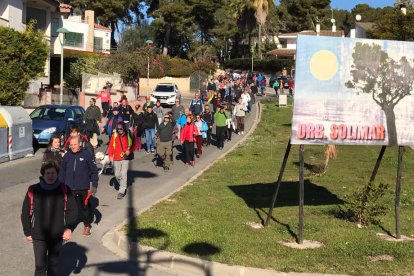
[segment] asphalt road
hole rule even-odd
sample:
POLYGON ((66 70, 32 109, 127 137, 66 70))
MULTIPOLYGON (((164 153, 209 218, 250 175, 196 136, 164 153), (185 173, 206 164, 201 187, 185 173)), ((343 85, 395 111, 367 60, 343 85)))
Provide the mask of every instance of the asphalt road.
MULTIPOLYGON (((128 174, 130 186, 127 196, 122 200, 116 200, 117 192, 112 184, 113 175, 101 175, 98 190, 97 196, 92 203, 96 206, 94 223, 91 237, 85 238, 81 236, 82 224, 73 232, 73 240, 64 245, 61 256, 61 275, 79 274, 84 275, 148 275, 153 276, 175 275, 174 271, 166 271, 158 267, 147 266, 131 258, 125 259, 118 256, 103 246, 101 240, 104 234, 113 228, 121 224, 131 214, 137 214, 139 210, 146 209, 175 191, 203 168, 217 159, 236 142, 242 138, 238 135, 233 135, 232 141, 226 144, 223 152, 212 146, 205 148, 202 158, 196 160, 195 168, 189 168, 179 160, 175 160, 173 167, 167 173, 160 167, 155 167, 153 162, 153 155, 147 154, 143 151, 136 153, 128 174)), ((28 186, 35 183, 38 179, 44 147, 36 152, 34 157, 16 160, 6 163, 0 164, 0 220, 3 224, 0 228, 0 275, 33 275, 34 261, 32 246, 25 241, 20 222, 21 205, 28 186)), ((246 132, 251 126, 256 114, 250 114, 246 119, 246 132)), ((183 105, 188 106, 189 99, 183 99, 183 105)), ((105 147, 97 151, 104 151, 105 147)), ((173 156, 177 155, 177 150, 173 156)))

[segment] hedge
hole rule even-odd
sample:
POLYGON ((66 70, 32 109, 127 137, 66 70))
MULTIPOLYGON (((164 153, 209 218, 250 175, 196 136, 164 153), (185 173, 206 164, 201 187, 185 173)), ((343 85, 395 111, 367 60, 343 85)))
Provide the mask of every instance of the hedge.
MULTIPOLYGON (((254 64, 253 65, 255 71, 281 71, 285 68, 292 68, 296 60, 287 58, 268 58, 263 60, 257 59, 253 60, 254 64)), ((251 70, 251 58, 237 58, 235 59, 228 60, 224 62, 224 68, 229 69, 251 70)))

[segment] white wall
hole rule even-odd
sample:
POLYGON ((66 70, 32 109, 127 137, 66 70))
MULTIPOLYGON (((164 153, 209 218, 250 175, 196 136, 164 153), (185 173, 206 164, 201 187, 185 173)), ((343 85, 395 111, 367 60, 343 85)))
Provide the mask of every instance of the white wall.
POLYGON ((101 52, 106 53, 110 53, 111 32, 112 31, 106 30, 95 28, 94 32, 94 36, 97 37, 99 37, 103 39, 103 47, 104 51, 101 52))
POLYGON ((24 23, 23 25, 23 5, 22 0, 9 0, 8 17, 9 23, 9 27, 14 29, 18 31, 24 31, 25 25, 24 23))
MULTIPOLYGON (((88 33, 88 24, 77 21, 67 19, 63 19, 63 27, 67 29, 68 31, 78 33, 82 33, 83 35, 83 46, 81 47, 74 47, 64 46, 65 49, 71 49, 75 50, 86 51, 86 44, 88 33)), ((53 53, 58 54, 62 53, 61 52, 61 47, 60 42, 58 37, 54 39, 53 38, 54 42, 52 42, 53 46, 53 53)))
POLYGON ((355 27, 355 34, 356 38, 366 38, 366 31, 362 28, 357 25, 355 27))
POLYGON ((286 48, 289 49, 296 49, 296 40, 298 39, 294 38, 290 38, 292 39, 287 39, 287 44, 286 48))

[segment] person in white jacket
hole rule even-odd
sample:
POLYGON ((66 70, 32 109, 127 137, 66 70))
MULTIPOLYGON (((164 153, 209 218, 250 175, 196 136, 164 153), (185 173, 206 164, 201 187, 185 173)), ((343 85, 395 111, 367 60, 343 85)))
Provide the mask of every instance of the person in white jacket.
POLYGON ((246 114, 247 108, 247 106, 243 103, 242 98, 239 98, 238 101, 233 110, 233 113, 236 119, 237 131, 236 133, 240 135, 243 135, 244 133, 244 119, 246 114))
POLYGON ((249 103, 251 100, 251 98, 249 94, 246 89, 244 89, 242 95, 241 93, 241 98, 244 105, 248 108, 247 112, 250 112, 249 107, 250 106, 249 103))

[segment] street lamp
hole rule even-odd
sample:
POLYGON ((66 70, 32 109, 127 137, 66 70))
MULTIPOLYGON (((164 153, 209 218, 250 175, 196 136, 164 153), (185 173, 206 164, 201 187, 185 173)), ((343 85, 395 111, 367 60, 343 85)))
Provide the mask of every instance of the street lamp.
POLYGON ((64 34, 69 33, 69 31, 65 28, 61 27, 62 28, 58 28, 56 31, 59 35, 59 40, 61 47, 61 64, 60 73, 60 105, 62 105, 63 101, 63 70, 64 44, 64 34))
MULTIPOLYGON (((147 61, 147 96, 148 98, 149 86, 149 60, 150 62, 149 57, 149 52, 148 50, 147 61)), ((153 41, 151 40, 146 40, 146 42, 145 42, 148 47, 150 45, 153 44, 153 41)))

